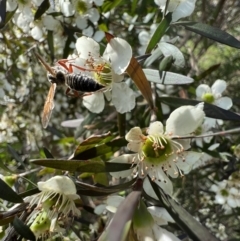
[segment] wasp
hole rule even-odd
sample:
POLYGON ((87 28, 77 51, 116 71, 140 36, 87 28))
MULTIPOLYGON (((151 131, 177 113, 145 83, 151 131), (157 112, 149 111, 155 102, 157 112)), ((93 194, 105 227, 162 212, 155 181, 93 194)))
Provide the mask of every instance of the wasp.
POLYGON ((47 76, 49 81, 51 84, 44 106, 42 114, 42 122, 43 128, 47 128, 51 115, 52 111, 54 108, 54 97, 57 85, 58 86, 64 85, 68 87, 67 88, 66 94, 69 94, 70 90, 74 92, 74 96, 78 96, 78 92, 82 92, 89 93, 98 91, 106 87, 98 82, 93 78, 87 75, 80 73, 73 73, 73 66, 85 71, 86 69, 80 67, 75 65, 70 64, 69 68, 65 63, 70 60, 59 60, 55 66, 51 67, 45 62, 39 54, 35 53, 37 57, 41 63, 48 72, 47 76))

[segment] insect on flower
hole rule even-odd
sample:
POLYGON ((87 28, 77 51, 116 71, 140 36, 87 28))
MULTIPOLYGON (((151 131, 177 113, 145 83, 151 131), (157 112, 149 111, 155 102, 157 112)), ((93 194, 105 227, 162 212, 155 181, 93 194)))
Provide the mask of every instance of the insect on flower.
MULTIPOLYGON (((78 66, 69 64, 69 68, 65 63, 69 61, 68 59, 64 60, 59 60, 55 66, 51 67, 45 62, 39 54, 35 53, 38 59, 44 67, 48 72, 47 76, 49 81, 51 84, 44 106, 42 116, 42 124, 45 129, 48 125, 54 105, 54 99, 55 91, 57 86, 63 85, 67 86, 66 94, 77 97, 80 94, 77 92, 84 92, 89 93, 98 91, 106 87, 93 78, 87 75, 80 73, 73 73, 73 66, 83 71, 88 70, 78 66), (69 94, 71 90, 74 94, 69 94)), ((90 70, 93 71, 95 70, 90 70)))

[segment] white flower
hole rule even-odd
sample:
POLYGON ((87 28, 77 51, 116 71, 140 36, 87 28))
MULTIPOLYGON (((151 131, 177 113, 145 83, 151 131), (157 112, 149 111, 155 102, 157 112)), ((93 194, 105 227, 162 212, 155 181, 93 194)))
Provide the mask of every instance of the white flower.
POLYGON ((51 233, 59 231, 59 220, 63 221, 67 218, 70 213, 75 216, 79 216, 80 212, 75 205, 74 200, 79 199, 79 197, 76 193, 76 188, 74 183, 69 177, 65 176, 55 176, 45 182, 38 182, 38 188, 41 192, 31 197, 25 198, 25 202, 30 202, 29 206, 32 207, 36 204, 36 208, 32 215, 31 219, 29 223, 32 222, 30 229, 34 232, 37 237, 44 236, 47 231, 51 233))
POLYGON ((124 78, 123 74, 128 66, 132 55, 132 50, 130 45, 125 40, 118 38, 111 39, 104 52, 102 58, 100 55, 100 47, 97 42, 90 38, 83 36, 77 40, 76 47, 79 57, 68 62, 81 68, 72 68, 75 73, 83 72, 86 75, 96 80, 100 84, 106 87, 99 91, 94 92, 90 95, 85 95, 83 98, 83 105, 92 112, 99 113, 104 109, 104 93, 107 99, 112 101, 118 112, 123 113, 127 112, 133 109, 135 105, 135 94, 132 89, 130 89, 126 83, 120 81, 124 78))
POLYGON ((210 190, 216 193, 215 198, 215 202, 221 205, 227 210, 231 209, 232 208, 240 207, 240 197, 239 188, 240 190, 239 174, 236 172, 230 176, 228 180, 224 180, 215 184, 212 185, 210 190))
MULTIPOLYGON (((225 91, 227 86, 226 82, 223 80, 218 79, 218 80, 214 81, 216 82, 212 85, 211 89, 208 85, 204 84, 199 85, 196 90, 196 95, 198 100, 201 100, 227 110, 231 108, 232 104, 232 102, 231 98, 227 97, 222 97, 223 90, 224 91, 225 91)), ((207 122, 207 125, 210 127, 214 127, 216 126, 216 122, 218 122, 218 124, 222 124, 222 120, 218 120, 211 118, 206 118, 205 122, 207 122)))
MULTIPOLYGON (((183 18, 191 15, 193 12, 195 8, 195 4, 196 0, 170 0, 168 6, 167 12, 172 12, 172 22, 175 22, 181 18, 183 18)), ((165 10, 166 2, 168 0, 154 0, 161 10, 163 11, 165 10)))
MULTIPOLYGON (((194 132, 204 119, 204 113, 202 110, 202 105, 196 107, 192 106, 183 106, 173 111, 167 121, 165 131, 162 123, 157 121, 151 124, 148 130, 148 136, 144 135, 139 127, 134 127, 127 133, 126 138, 128 142, 128 149, 138 154, 136 155, 123 155, 111 161, 116 162, 127 162, 136 163, 140 177, 145 177, 146 173, 168 194, 172 194, 172 184, 168 177, 169 176, 175 178, 189 172, 191 169, 193 164, 203 155, 194 151, 185 151, 190 148, 190 140, 186 139, 182 140, 177 138, 180 136, 188 135, 194 132)), ((111 175, 121 177, 130 175, 128 170, 127 172, 111 173, 111 175)))

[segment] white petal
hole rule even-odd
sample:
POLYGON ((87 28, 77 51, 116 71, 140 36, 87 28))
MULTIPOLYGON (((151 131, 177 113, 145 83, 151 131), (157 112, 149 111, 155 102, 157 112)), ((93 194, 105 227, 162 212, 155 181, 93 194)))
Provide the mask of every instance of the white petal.
POLYGON ((153 230, 155 238, 155 240, 153 241, 180 241, 175 235, 168 231, 156 225, 153 226, 153 230))
POLYGON ((16 0, 8 0, 6 4, 6 8, 7 12, 10 12, 15 10, 17 6, 18 5, 16 0))
MULTIPOLYGON (((163 171, 162 169, 162 165, 157 166, 159 167, 154 167, 153 170, 149 171, 149 176, 153 178, 157 178, 154 181, 155 183, 161 187, 166 194, 172 195, 173 191, 173 188, 172 183, 168 177, 163 171)), ((147 194, 149 193, 145 190, 147 194)))
POLYGON ((204 84, 202 84, 198 86, 196 90, 196 93, 197 99, 202 100, 202 96, 207 93, 212 93, 211 89, 208 85, 204 84))
POLYGON ((120 75, 124 73, 128 66, 132 57, 132 49, 128 42, 120 38, 115 38, 111 39, 107 46, 103 55, 104 57, 105 58, 110 61, 112 65, 112 69, 113 69, 115 73, 120 75))
POLYGON ((145 31, 147 30, 143 30, 139 33, 138 37, 140 44, 143 45, 143 46, 148 44, 150 37, 149 32, 145 31))
POLYGON ((172 22, 175 22, 181 18, 183 18, 191 15, 193 12, 195 8, 195 4, 196 0, 184 0, 186 1, 181 1, 181 2, 178 6, 173 13, 172 18, 172 22))
POLYGON ((42 27, 41 29, 39 26, 35 26, 35 27, 31 29, 31 36, 36 40, 41 41, 43 37, 42 27))
POLYGON ((158 198, 155 192, 152 187, 152 186, 149 181, 148 178, 145 178, 143 184, 143 188, 144 190, 147 194, 148 195, 153 198, 157 200, 158 200, 158 198))
POLYGON ((99 30, 95 32, 93 38, 95 41, 99 42, 103 39, 105 35, 103 31, 99 30))
POLYGON ((140 141, 138 142, 131 142, 127 144, 127 147, 130 151, 138 153, 141 149, 141 142, 140 141))
POLYGON ((96 5, 97 6, 102 6, 102 5, 104 1, 105 0, 94 0, 94 2, 96 5))
POLYGON ((84 120, 83 116, 82 118, 76 119, 68 120, 61 122, 61 126, 71 128, 76 128, 80 126, 84 120))
POLYGON ((150 135, 154 135, 163 134, 164 130, 163 125, 161 122, 157 121, 152 123, 151 123, 148 130, 148 134, 150 135))
POLYGON ((82 30, 82 34, 86 35, 84 36, 92 37, 92 36, 94 32, 93 28, 94 27, 90 26, 89 27, 82 30))
POLYGON ((100 52, 100 47, 98 43, 91 38, 85 37, 87 36, 83 36, 79 38, 78 37, 76 44, 76 49, 81 58, 88 59, 89 55, 89 53, 94 56, 99 56, 100 52))
POLYGON ((220 204, 224 204, 226 201, 226 199, 221 195, 217 194, 215 197, 215 199, 216 203, 220 204))
POLYGON ((88 15, 89 19, 93 24, 97 22, 98 22, 98 21, 100 17, 99 10, 98 12, 97 8, 92 8, 88 10, 88 15))
POLYGON ((143 136, 141 129, 139 127, 135 127, 133 128, 126 134, 125 139, 130 142, 141 142, 142 140, 142 134, 143 136))
POLYGON ((184 67, 185 63, 184 57, 181 51, 175 46, 171 44, 164 42, 160 42, 158 45, 158 47, 161 51, 165 57, 168 56, 173 56, 174 60, 174 65, 179 67, 182 68, 184 67))
POLYGON ((71 179, 69 177, 65 176, 55 176, 44 182, 37 182, 39 190, 44 191, 54 191, 57 193, 59 193, 67 195, 75 195, 77 191, 75 185, 71 179))
POLYGON ((130 112, 135 106, 135 95, 134 91, 130 88, 128 86, 126 83, 113 83, 112 86, 112 102, 116 109, 119 113, 123 113, 130 112), (123 97, 124 94, 124 99, 123 97))
POLYGON ((195 131, 202 123, 205 115, 203 111, 199 108, 197 108, 193 106, 181 106, 172 112, 168 119, 166 123, 166 131, 168 134, 179 135, 186 135, 191 133, 195 131))
POLYGON ((103 93, 101 92, 95 92, 95 93, 83 97, 83 105, 89 110, 94 113, 99 113, 103 111, 105 103, 103 93))
POLYGON ((61 11, 65 17, 69 17, 73 15, 75 11, 73 6, 70 2, 66 2, 64 1, 61 6, 61 11))
POLYGON ((232 102, 231 98, 227 97, 222 97, 220 98, 216 100, 215 100, 214 104, 222 108, 227 110, 231 108, 233 103, 232 102))
POLYGON ((223 80, 218 79, 218 80, 215 81, 211 88, 212 89, 212 93, 215 94, 222 94, 223 90, 224 92, 227 86, 226 82, 223 80))
POLYGON ((78 28, 82 30, 86 28, 87 28, 88 25, 87 20, 85 17, 79 16, 78 16, 75 21, 76 21, 76 24, 78 28))
POLYGON ((168 224, 166 223, 170 222, 174 223, 175 222, 165 208, 155 206, 151 206, 147 208, 149 212, 150 212, 154 219, 157 223, 159 225, 164 225, 160 223, 168 224))
POLYGON ((42 21, 44 25, 46 28, 47 29, 51 31, 55 31, 59 29, 58 28, 62 27, 61 26, 59 21, 54 18, 50 15, 45 15, 47 16, 43 16, 43 20, 42 21))
POLYGON ((183 174, 187 174, 192 170, 192 166, 204 155, 201 153, 190 151, 185 151, 183 156, 185 157, 185 160, 182 160, 180 157, 176 164, 179 168, 180 169, 185 173, 183 174))
POLYGON ((118 208, 118 207, 124 199, 123 197, 115 195, 111 196, 108 197, 106 202, 108 206, 112 206, 118 208))
POLYGON ((204 124, 205 122, 206 126, 207 124, 209 128, 213 128, 217 126, 216 125, 217 119, 206 117, 205 118, 204 124))
MULTIPOLYGON (((134 154, 125 154, 110 160, 109 162, 116 163, 133 163, 133 159, 137 156, 134 154)), ((131 169, 123 171, 115 172, 110 172, 110 175, 116 178, 122 178, 129 177, 131 176, 133 172, 133 168, 131 168, 131 169)))

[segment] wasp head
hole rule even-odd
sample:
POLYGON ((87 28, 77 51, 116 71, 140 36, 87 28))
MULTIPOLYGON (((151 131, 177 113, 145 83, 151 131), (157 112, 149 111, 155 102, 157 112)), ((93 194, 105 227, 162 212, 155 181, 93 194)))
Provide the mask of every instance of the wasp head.
POLYGON ((52 68, 52 71, 50 72, 48 72, 48 78, 49 82, 54 83, 56 83, 58 85, 64 85, 65 83, 65 76, 66 74, 64 70, 57 66, 55 66, 56 67, 52 68))

